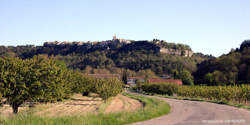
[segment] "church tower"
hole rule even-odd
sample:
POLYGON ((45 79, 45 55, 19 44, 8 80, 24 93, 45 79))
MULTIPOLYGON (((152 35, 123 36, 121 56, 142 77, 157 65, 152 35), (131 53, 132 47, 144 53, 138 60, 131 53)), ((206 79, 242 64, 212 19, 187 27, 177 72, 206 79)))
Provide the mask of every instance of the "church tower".
POLYGON ((114 34, 113 39, 114 40, 116 40, 117 39, 116 34, 114 34))

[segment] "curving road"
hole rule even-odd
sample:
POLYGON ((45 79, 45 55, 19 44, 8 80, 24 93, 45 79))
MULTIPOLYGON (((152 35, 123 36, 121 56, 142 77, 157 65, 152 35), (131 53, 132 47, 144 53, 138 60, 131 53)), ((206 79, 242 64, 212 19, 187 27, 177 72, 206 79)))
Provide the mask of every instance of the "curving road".
POLYGON ((165 101, 171 105, 171 111, 169 114, 153 119, 146 121, 135 123, 132 125, 250 125, 250 111, 246 109, 242 109, 230 106, 212 103, 195 101, 179 100, 164 98, 159 98, 165 101))

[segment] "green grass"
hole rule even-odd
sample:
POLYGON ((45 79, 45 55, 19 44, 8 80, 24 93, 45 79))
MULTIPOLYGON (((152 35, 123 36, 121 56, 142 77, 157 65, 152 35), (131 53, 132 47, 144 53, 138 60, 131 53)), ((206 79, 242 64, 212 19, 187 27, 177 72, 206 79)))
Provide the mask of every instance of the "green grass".
POLYGON ((242 104, 239 104, 235 102, 224 101, 218 100, 210 100, 202 98, 192 98, 186 97, 176 96, 160 95, 154 95, 156 96, 168 98, 182 100, 196 101, 207 102, 219 104, 222 104, 236 107, 241 108, 247 109, 250 110, 250 106, 242 104))
POLYGON ((134 112, 130 112, 110 113, 111 114, 100 113, 96 115, 95 114, 91 114, 79 116, 75 116, 55 117, 43 117, 35 116, 31 114, 27 113, 21 113, 15 116, 10 118, 2 119, 1 120, 0 124, 9 125, 119 125, 137 122, 146 120, 166 114, 170 111, 170 106, 165 102, 161 100, 155 98, 145 97, 124 93, 124 95, 138 100, 144 104, 144 108, 138 110, 134 112))

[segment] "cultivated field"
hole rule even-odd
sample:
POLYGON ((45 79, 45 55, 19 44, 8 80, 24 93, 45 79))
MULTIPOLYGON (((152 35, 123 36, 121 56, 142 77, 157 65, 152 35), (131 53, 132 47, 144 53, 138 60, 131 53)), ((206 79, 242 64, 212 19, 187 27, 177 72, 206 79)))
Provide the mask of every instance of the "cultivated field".
MULTIPOLYGON (((73 116, 81 115, 90 113, 94 113, 95 114, 100 112, 109 113, 127 111, 129 112, 134 111, 142 107, 143 106, 138 100, 132 99, 126 96, 120 95, 120 94, 115 97, 112 98, 105 103, 103 101, 101 98, 95 96, 91 96, 87 97, 88 96, 83 96, 80 94, 75 94, 68 100, 66 100, 62 102, 43 104, 38 104, 31 108, 30 109, 28 104, 24 104, 24 105, 20 107, 20 113, 25 112, 30 112, 35 115, 38 116, 45 117, 43 116, 50 117, 73 116)), ((12 110, 10 106, 6 104, 4 104, 0 109, 0 114, 3 118, 4 117, 12 116, 12 110)))

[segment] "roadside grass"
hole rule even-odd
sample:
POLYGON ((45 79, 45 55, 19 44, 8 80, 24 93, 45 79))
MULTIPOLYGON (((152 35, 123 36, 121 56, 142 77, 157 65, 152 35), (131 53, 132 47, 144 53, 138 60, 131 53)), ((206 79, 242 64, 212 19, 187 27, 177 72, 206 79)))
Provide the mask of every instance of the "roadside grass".
MULTIPOLYGON (((155 96, 167 98, 181 100, 197 101, 204 102, 208 102, 213 103, 226 105, 233 106, 238 108, 242 108, 250 110, 250 106, 248 105, 240 104, 236 102, 229 101, 215 100, 210 100, 203 98, 191 98, 187 97, 175 96, 161 95, 157 94, 153 94, 155 96)), ((146 93, 142 93, 148 95, 152 95, 152 94, 146 93)))
POLYGON ((130 112, 108 113, 103 113, 104 109, 107 106, 105 105, 100 109, 100 113, 96 114, 89 114, 77 116, 73 116, 51 117, 42 117, 36 116, 31 113, 27 112, 28 113, 21 113, 17 115, 10 118, 6 118, 4 119, 0 118, 0 124, 9 125, 118 125, 127 124, 150 119, 166 114, 170 111, 170 106, 165 102, 161 100, 154 98, 138 96, 133 94, 124 93, 122 94, 131 98, 136 99, 143 103, 144 107, 134 112, 130 112))

